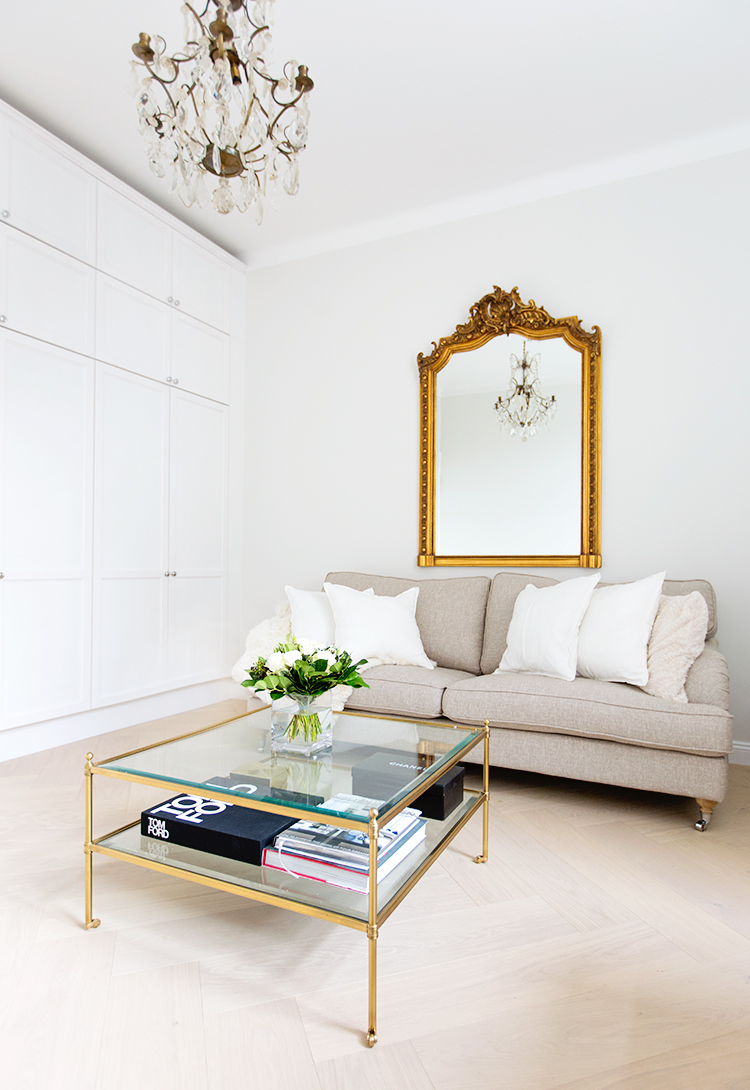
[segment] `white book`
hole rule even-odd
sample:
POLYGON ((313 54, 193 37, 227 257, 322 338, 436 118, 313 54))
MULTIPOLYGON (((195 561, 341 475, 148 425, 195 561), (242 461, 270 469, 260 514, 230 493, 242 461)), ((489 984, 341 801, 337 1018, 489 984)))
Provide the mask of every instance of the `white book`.
MULTIPOLYGON (((369 873, 294 855, 285 849, 267 847, 263 854, 263 865, 273 869, 285 872, 297 878, 307 878, 324 882, 365 894, 369 892, 369 873)), ((426 838, 426 823, 423 823, 396 851, 377 867, 377 883, 384 878, 416 848, 426 838)))

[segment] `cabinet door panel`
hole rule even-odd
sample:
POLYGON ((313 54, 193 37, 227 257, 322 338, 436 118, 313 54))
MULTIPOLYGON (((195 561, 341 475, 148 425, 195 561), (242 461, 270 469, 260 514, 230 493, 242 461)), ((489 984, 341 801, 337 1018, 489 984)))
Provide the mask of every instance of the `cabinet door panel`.
POLYGON ((181 576, 179 572, 176 578, 170 578, 170 659, 173 684, 188 684, 223 676, 224 672, 225 584, 223 576, 211 577, 199 577, 181 576))
POLYGON ((8 213, 7 221, 11 225, 91 265, 95 263, 96 201, 96 179, 34 134, 13 124, 0 122, 4 146, 0 154, 0 207, 8 213))
POLYGON ((98 577, 95 592, 95 605, 97 626, 94 647, 94 706, 118 702, 163 690, 170 683, 167 659, 167 616, 169 583, 174 581, 164 576, 162 571, 146 576, 119 575, 98 577))
POLYGON ((95 274, 91 267, 27 235, 8 227, 0 227, 0 311, 5 315, 7 327, 83 354, 94 355, 95 274))
POLYGON ((230 327, 231 289, 231 273, 228 265, 200 246, 175 232, 173 240, 173 261, 172 294, 180 310, 224 331, 228 331, 230 327))
POLYGON ((222 402, 228 402, 228 384, 230 340, 224 333, 181 314, 173 313, 171 373, 182 389, 222 402))
POLYGON ((0 356, 4 365, 3 428, 3 477, 1 571, 20 573, 66 570, 80 574, 90 561, 91 465, 93 430, 93 360, 10 332, 0 335, 0 356))
POLYGON ((98 232, 97 265, 100 270, 165 302, 171 294, 171 247, 172 229, 159 219, 103 184, 99 182, 98 201, 98 232))
POLYGON ((9 727, 82 710, 90 706, 91 553, 93 412, 93 361, 12 332, 0 333, 0 357, 2 441, 0 445, 0 567, 5 577, 0 583, 3 727, 9 727))
POLYGON ((170 663, 175 682, 186 683, 222 675, 225 620, 226 522, 227 412, 225 407, 178 391, 172 391, 170 422, 171 439, 170 490, 170 546, 171 568, 177 575, 170 579, 170 663))
POLYGON ((168 484, 169 388, 149 380, 99 363, 97 375, 97 415, 94 586, 94 703, 98 704, 136 697, 159 686, 165 675, 168 586, 167 568, 168 554, 168 484))
POLYGON ((225 549, 227 411, 224 406, 173 390, 171 403, 170 536, 171 568, 182 574, 201 575, 219 575, 225 570, 225 549))
POLYGON ((96 354, 98 359, 163 382, 171 376, 170 353, 172 311, 170 307, 110 277, 99 274, 96 281, 98 290, 96 354))
POLYGON ((6 574, 3 584, 0 614, 2 621, 0 640, 2 647, 2 709, 3 727, 8 728, 84 710, 90 706, 90 599, 88 582, 80 578, 13 578, 6 574))

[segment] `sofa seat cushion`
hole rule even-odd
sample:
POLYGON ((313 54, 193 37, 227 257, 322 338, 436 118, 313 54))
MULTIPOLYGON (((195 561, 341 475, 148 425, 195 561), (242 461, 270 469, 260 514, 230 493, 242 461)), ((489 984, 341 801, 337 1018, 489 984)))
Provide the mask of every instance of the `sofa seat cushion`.
POLYGON ((422 718, 436 718, 442 716, 443 695, 449 685, 474 677, 469 672, 438 667, 432 670, 411 666, 386 665, 372 668, 362 675, 370 688, 355 689, 346 704, 347 709, 422 718))
POLYGON ((395 596, 412 587, 419 587, 416 611, 416 620, 426 655, 440 667, 479 674, 487 600, 491 581, 487 576, 475 576, 451 578, 410 579, 346 572, 332 572, 327 575, 326 582, 347 586, 360 591, 371 588, 377 596, 395 596))
POLYGON ((649 696, 633 686, 580 678, 570 682, 534 675, 508 673, 482 676, 457 682, 445 691, 442 713, 452 720, 478 726, 488 719, 491 725, 601 739, 642 746, 710 756, 722 756, 732 751, 732 716, 722 708, 706 705, 682 704, 649 696))

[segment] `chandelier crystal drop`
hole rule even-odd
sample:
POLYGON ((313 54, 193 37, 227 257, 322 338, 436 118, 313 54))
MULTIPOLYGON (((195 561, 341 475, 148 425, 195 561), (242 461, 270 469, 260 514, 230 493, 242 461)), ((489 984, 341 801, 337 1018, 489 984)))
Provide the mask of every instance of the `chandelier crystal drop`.
POLYGON ((183 4, 186 44, 180 52, 168 57, 164 39, 141 33, 132 50, 137 59, 131 62, 132 92, 136 99, 140 130, 145 139, 149 166, 156 177, 167 178, 186 206, 212 207, 221 214, 253 208, 258 224, 263 220, 263 198, 273 191, 279 178, 288 195, 295 195, 299 188, 299 153, 306 145, 309 120, 309 94, 313 87, 307 68, 290 59, 277 79, 269 73, 274 0, 207 0, 202 11, 188 3, 183 4))
POLYGON ((529 359, 524 340, 522 358, 511 354, 511 377, 506 398, 499 396, 494 407, 497 413, 501 429, 508 432, 510 436, 520 435, 523 442, 540 430, 548 426, 556 411, 557 405, 554 395, 544 398, 539 387, 538 365, 540 357, 537 355, 529 359))

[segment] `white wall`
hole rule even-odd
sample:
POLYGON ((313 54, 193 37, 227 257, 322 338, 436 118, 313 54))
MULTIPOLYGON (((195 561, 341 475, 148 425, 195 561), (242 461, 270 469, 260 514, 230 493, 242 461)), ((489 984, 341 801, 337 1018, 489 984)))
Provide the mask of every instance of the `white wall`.
MULTIPOLYGON (((744 319, 750 294, 748 194, 750 151, 737 153, 251 273, 248 278, 249 340, 246 436, 245 620, 248 626, 271 612, 287 584, 318 589, 327 571, 341 569, 419 577, 460 575, 461 569, 420 569, 416 566, 418 471, 418 353, 466 319, 470 305, 495 285, 532 297, 556 318, 576 312, 587 329, 595 322, 603 330, 603 580, 618 581, 641 577, 666 567, 669 578, 707 577, 717 589, 720 640, 732 671, 736 737, 750 747, 750 686, 745 669, 750 593, 748 471, 750 464, 750 357, 744 319)), ((577 572, 559 569, 546 574, 568 578, 577 572)))

